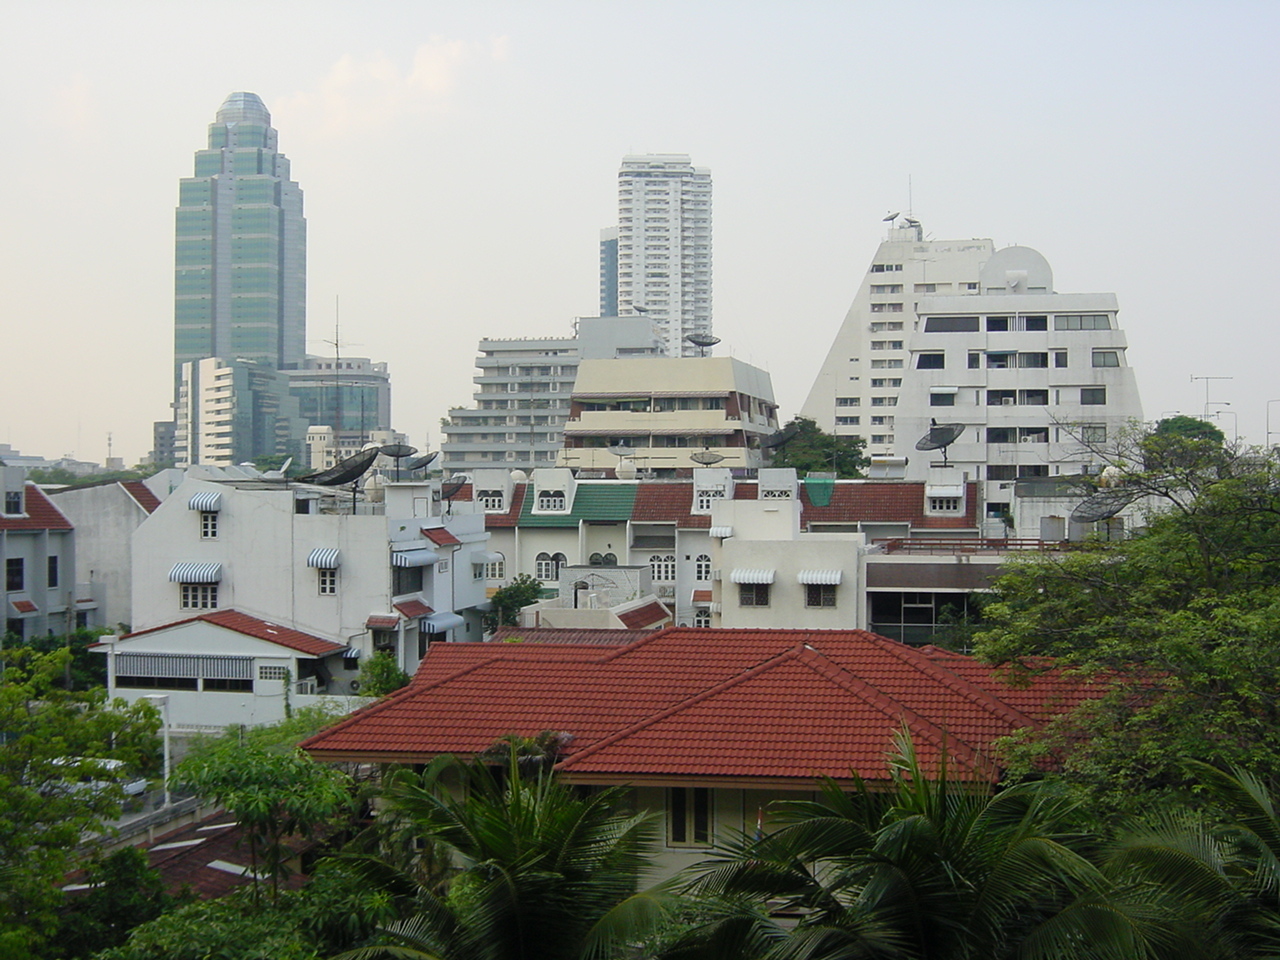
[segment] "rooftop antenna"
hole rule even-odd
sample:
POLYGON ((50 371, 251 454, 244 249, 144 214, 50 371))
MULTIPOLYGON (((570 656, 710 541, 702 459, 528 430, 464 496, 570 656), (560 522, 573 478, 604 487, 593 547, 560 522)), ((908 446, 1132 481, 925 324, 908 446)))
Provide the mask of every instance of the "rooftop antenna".
POLYGON ((1192 375, 1189 380, 1193 383, 1198 380, 1205 380, 1205 402, 1202 416, 1207 417, 1209 413, 1208 409, 1211 402, 1209 398, 1210 385, 1210 381, 1221 380, 1234 380, 1233 376, 1198 376, 1192 375))
POLYGON ((938 424, 931 418, 929 431, 915 445, 915 449, 922 451, 941 450, 943 455, 943 466, 948 466, 947 449, 965 431, 965 425, 960 423, 938 424))

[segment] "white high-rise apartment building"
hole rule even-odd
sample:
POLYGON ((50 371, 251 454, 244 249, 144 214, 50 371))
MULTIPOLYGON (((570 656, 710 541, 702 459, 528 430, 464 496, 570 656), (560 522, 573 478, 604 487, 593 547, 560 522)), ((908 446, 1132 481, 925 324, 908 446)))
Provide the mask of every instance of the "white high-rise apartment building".
MULTIPOLYGON (((668 356, 700 356, 701 350, 683 339, 692 334, 712 333, 711 178, 709 169, 693 166, 687 154, 648 154, 623 157, 618 179, 619 211, 617 246, 617 309, 620 316, 643 314, 655 322, 668 356)), ((602 298, 607 280, 602 262, 602 298)))
POLYGON ((1039 252, 1019 245, 996 250, 991 240, 926 241, 916 220, 892 226, 887 240, 881 244, 801 412, 836 434, 864 437, 868 454, 913 480, 938 483, 936 505, 940 511, 959 501, 945 492, 964 476, 981 481, 987 518, 1010 515, 1015 481, 1092 473, 1101 466, 1095 450, 1142 413, 1135 377, 1127 361, 1127 341, 1117 322, 1118 305, 1114 293, 1055 293, 1051 266, 1039 252), (915 446, 935 424, 963 424, 963 431, 946 450, 920 451, 915 446))

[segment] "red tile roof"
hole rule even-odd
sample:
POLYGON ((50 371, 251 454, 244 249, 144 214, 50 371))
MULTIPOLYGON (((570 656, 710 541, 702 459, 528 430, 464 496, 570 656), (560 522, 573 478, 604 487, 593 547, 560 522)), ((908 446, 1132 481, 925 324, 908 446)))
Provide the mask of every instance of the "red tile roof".
POLYGON ((26 482, 24 486, 24 508, 25 516, 5 516, 0 513, 0 530, 55 530, 68 531, 73 529, 73 525, 53 504, 45 493, 34 483, 26 482))
POLYGON ((498 628, 489 639, 491 643, 513 643, 522 642, 607 645, 616 646, 646 638, 657 631, 650 629, 605 629, 555 628, 528 628, 507 626, 498 628))
POLYGON ((704 590, 695 589, 692 593, 692 602, 695 604, 711 603, 713 598, 713 591, 708 589, 704 590))
POLYGON ((965 657, 916 649, 861 631, 746 630, 672 628, 618 648, 563 644, 441 644, 430 649, 410 687, 311 738, 303 746, 320 759, 418 762, 441 753, 476 754, 505 734, 557 729, 575 735, 560 769, 582 782, 652 781, 762 782, 808 788, 816 775, 847 779, 851 769, 864 778, 882 780, 893 734, 906 725, 923 760, 932 766, 946 752, 964 775, 987 779, 998 775, 990 756, 992 741, 1100 692, 1101 687, 1051 674, 1016 689, 1002 683, 995 672, 965 657))
POLYGON ((832 498, 827 506, 819 507, 812 504, 805 484, 801 482, 802 524, 806 528, 815 523, 890 522, 909 523, 913 528, 930 529, 972 529, 977 527, 977 483, 966 483, 966 509, 962 516, 925 516, 925 484, 920 482, 896 481, 837 481, 832 488, 832 498))
POLYGON ((130 633, 120 639, 125 640, 197 621, 208 622, 244 635, 269 642, 313 656, 323 656, 345 649, 345 645, 317 637, 294 629, 229 609, 209 612, 193 617, 130 633))
POLYGON ((19 613, 34 613, 39 611, 35 603, 29 600, 24 600, 20 599, 10 601, 15 610, 19 613))
POLYGON ((159 507, 161 501, 142 481, 122 481, 118 484, 149 514, 159 507))
POLYGON ((400 620, 399 616, 387 615, 370 615, 367 619, 365 625, 367 629, 395 629, 399 626, 400 620))
POLYGON ((408 619, 413 619, 427 616, 434 612, 433 608, 418 600, 410 600, 394 604, 394 609, 408 619))
POLYGON ((528 484, 514 484, 508 509, 505 513, 485 513, 485 525, 487 529, 512 527, 516 527, 521 514, 525 492, 532 485, 528 484))
POLYGON ((428 539, 437 546, 449 546, 461 544, 461 542, 454 534, 442 527, 437 528, 421 528, 421 533, 428 539))
POLYGON ((653 601, 642 606, 618 614, 619 619, 625 624, 628 629, 638 629, 646 627, 656 627, 668 622, 672 619, 671 611, 658 601, 653 601))

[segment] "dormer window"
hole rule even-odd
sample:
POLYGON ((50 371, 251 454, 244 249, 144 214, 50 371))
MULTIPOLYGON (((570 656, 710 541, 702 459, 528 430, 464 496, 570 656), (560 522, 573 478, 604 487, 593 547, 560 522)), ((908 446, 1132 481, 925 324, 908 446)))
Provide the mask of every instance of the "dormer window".
POLYGON ((499 490, 482 490, 477 493, 477 499, 480 505, 485 512, 501 512, 504 508, 504 500, 503 491, 499 490))
POLYGON ((557 512, 564 512, 567 508, 567 500, 564 491, 539 491, 536 508, 540 511, 557 512))
POLYGON ((698 511, 707 512, 711 510, 713 502, 716 500, 725 498, 725 491, 723 487, 716 487, 702 489, 697 491, 696 500, 696 507, 698 511))
POLYGON ((792 499, 792 491, 789 489, 766 489, 761 492, 760 499, 792 499))
POLYGON ((10 515, 21 515, 23 512, 23 491, 5 491, 4 510, 5 514, 10 515))

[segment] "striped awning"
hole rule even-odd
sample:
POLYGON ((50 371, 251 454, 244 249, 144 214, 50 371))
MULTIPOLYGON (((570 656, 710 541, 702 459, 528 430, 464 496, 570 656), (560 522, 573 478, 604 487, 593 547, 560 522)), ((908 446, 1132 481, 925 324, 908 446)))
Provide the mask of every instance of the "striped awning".
POLYGON ((842 569, 818 569, 816 570, 803 570, 798 573, 797 578, 798 583, 806 585, 839 585, 842 580, 842 569))
POLYGON ((455 613, 449 612, 439 612, 424 618, 430 632, 441 633, 461 625, 465 622, 463 617, 455 613))
POLYGON ((423 548, 394 552, 391 559, 392 565, 396 567, 419 567, 426 566, 436 563, 440 558, 438 554, 433 551, 423 548))
POLYGON ((193 495, 189 502, 189 509, 204 512, 215 512, 220 510, 222 492, 216 491, 202 491, 193 495))
POLYGON ((221 562, 179 562, 174 565, 169 574, 169 582, 191 584, 198 583, 218 583, 221 579, 221 562))
POLYGON ((730 580, 736 584, 773 584, 775 577, 775 569, 743 569, 739 568, 732 571, 730 580))
POLYGON ((709 530, 709 536, 716 538, 728 538, 733 536, 733 526, 712 526, 709 530))
POLYGON ((307 566, 311 568, 324 569, 338 569, 340 562, 340 556, 338 548, 316 548, 311 551, 307 559, 307 566))

